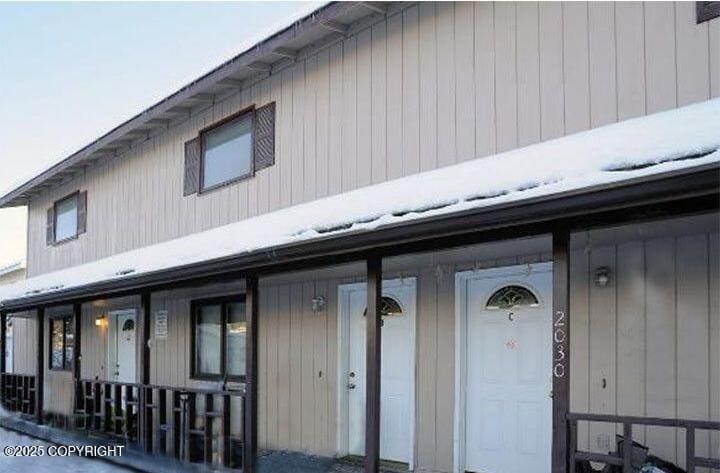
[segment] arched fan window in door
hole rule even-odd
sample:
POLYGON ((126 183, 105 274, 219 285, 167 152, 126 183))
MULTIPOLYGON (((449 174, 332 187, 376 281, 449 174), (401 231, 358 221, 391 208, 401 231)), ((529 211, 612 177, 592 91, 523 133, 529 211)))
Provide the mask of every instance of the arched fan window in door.
MULTIPOLYGON (((389 296, 382 296, 381 303, 381 316, 384 317, 400 316, 404 315, 402 308, 399 302, 395 299, 389 296)), ((363 316, 367 316, 367 308, 364 309, 363 316)))
POLYGON ((135 324, 134 320, 130 319, 127 319, 123 324, 122 329, 120 329, 124 332, 127 331, 131 331, 135 329, 135 324))
POLYGON ((540 304, 537 297, 532 291, 525 287, 517 285, 509 285, 501 288, 494 292, 488 299, 486 305, 486 309, 492 310, 517 308, 522 307, 536 307, 540 304))

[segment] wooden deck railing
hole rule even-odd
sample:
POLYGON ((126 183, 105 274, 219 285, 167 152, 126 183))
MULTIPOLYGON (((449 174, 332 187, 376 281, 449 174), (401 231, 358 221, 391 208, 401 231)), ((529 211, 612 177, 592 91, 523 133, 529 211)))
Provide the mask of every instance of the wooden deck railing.
POLYGON ((1 373, 3 390, 2 395, 2 401, 4 408, 10 411, 30 415, 35 415, 35 376, 9 373, 1 373))
POLYGON ((79 428, 100 432, 131 443, 138 440, 138 422, 140 385, 133 383, 125 383, 95 380, 78 380, 76 384, 75 413, 79 428))
POLYGON ((231 434, 231 426, 233 397, 240 400, 240 427, 244 422, 244 395, 243 391, 212 390, 91 380, 79 380, 76 387, 79 394, 76 413, 81 421, 81 427, 124 439, 129 443, 135 443, 149 453, 172 456, 177 459, 190 462, 218 463, 225 467, 242 468, 243 441, 242 434, 236 436, 231 434))
POLYGON ((720 469, 720 459, 708 458, 697 456, 696 452, 695 435, 697 430, 709 430, 720 431, 720 422, 677 419, 635 417, 592 414, 569 413, 567 417, 569 432, 569 459, 570 473, 575 473, 577 462, 582 461, 596 462, 621 467, 623 473, 633 473, 633 426, 638 425, 681 428, 686 430, 686 463, 685 468, 687 473, 695 473, 696 468, 702 467, 720 469), (603 454, 577 450, 577 430, 579 421, 602 423, 623 424, 623 433, 622 452, 603 454))

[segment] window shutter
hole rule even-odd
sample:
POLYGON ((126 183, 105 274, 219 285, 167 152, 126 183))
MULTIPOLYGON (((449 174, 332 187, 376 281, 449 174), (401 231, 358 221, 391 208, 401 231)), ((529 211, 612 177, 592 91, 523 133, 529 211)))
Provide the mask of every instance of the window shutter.
POLYGON ((78 235, 86 232, 87 222, 87 191, 83 191, 78 194, 77 211, 77 231, 78 235))
POLYGON ((257 171, 268 167, 274 165, 275 159, 275 101, 257 109, 255 113, 254 148, 254 169, 257 171))
POLYGON ((46 245, 54 245, 54 207, 47 208, 46 231, 46 245))
POLYGON ((190 195, 198 192, 199 188, 199 175, 201 151, 200 148, 200 137, 193 138, 185 143, 184 179, 184 196, 190 195))
POLYGON ((697 24, 704 22, 709 21, 715 18, 720 17, 720 1, 708 1, 700 2, 696 2, 697 24))

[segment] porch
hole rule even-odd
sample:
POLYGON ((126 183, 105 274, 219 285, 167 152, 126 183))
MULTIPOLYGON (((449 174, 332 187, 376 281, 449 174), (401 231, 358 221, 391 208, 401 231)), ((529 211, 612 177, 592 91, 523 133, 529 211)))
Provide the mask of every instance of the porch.
MULTIPOLYGON (((51 320, 71 312, 74 357, 71 372, 51 369, 52 353, 30 354, 45 370, 36 374, 4 373, 2 392, 5 407, 35 421, 101 436, 161 458, 240 469, 247 464, 248 380, 202 379, 193 376, 192 321, 197 300, 218 301, 244 296, 248 335, 243 358, 257 360, 254 377, 248 362, 248 378, 256 378, 255 469, 272 472, 285 462, 312 471, 336 471, 336 461, 298 462, 296 454, 323 458, 366 457, 350 439, 353 429, 361 433, 370 422, 367 391, 373 375, 370 359, 366 359, 364 407, 353 409, 343 385, 351 381, 361 386, 363 380, 347 378, 349 358, 368 355, 343 350, 343 332, 349 337, 353 304, 370 307, 373 268, 378 278, 379 305, 391 296, 415 317, 412 363, 415 379, 405 381, 412 385, 411 442, 407 459, 385 452, 386 436, 377 431, 377 466, 424 471, 463 471, 465 433, 458 420, 470 418, 457 407, 468 403, 457 389, 468 377, 459 336, 469 330, 458 317, 470 294, 462 294, 462 285, 504 275, 507 281, 533 288, 541 301, 552 302, 552 414, 563 409, 561 427, 553 421, 552 440, 565 431, 561 461, 571 473, 583 461, 603 462, 633 471, 631 441, 616 445, 616 434, 649 446, 652 452, 690 472, 719 467, 716 452, 720 424, 714 420, 717 390, 712 383, 719 368, 713 358, 718 346, 716 290, 718 286, 718 229, 713 212, 687 216, 672 216, 569 232, 564 246, 555 234, 542 233, 409 253, 392 254, 376 260, 377 267, 358 261, 264 273, 255 281, 238 278, 159 288, 155 291, 30 309, 24 322, 44 321, 45 334, 33 333, 38 346, 47 346, 51 320), (113 315, 130 311, 137 313, 137 382, 112 381, 108 334, 113 315), (557 279, 562 247, 566 256, 568 314, 564 321, 557 317, 557 279), (678 358, 672 377, 646 382, 666 371, 662 358, 678 358), (553 280, 545 294, 541 283, 527 278, 544 273, 550 267, 553 280), (646 337, 658 337, 681 347, 670 354, 646 337), (561 407, 557 389, 567 388, 566 405, 561 407), (409 302, 403 299, 402 287, 413 287, 409 302), (682 307, 669 315, 665 302, 682 307), (641 361, 640 352, 657 353, 649 360, 641 361), (662 299, 669 289, 676 292, 671 301, 662 299), (685 370, 705 364, 694 376, 685 370), (664 319, 646 316, 666 310, 664 319), (364 415, 361 425, 355 425, 358 411, 364 415), (597 279, 603 275, 611 279, 607 286, 597 279), (691 315, 699 311, 705 314, 701 320, 691 315), (255 340, 255 354, 246 352, 255 340), (605 344, 614 345, 614 351, 603 350, 605 344), (50 388, 55 395, 37 394, 50 388), (257 300, 255 318, 250 304, 257 300), (44 405, 41 417, 37 405, 44 405)), ((388 351, 387 341, 399 346, 385 308, 379 306, 381 329, 387 340, 379 354, 377 380, 382 381, 383 357, 398 357, 398 350, 388 351)), ((382 422, 382 394, 375 404, 382 422)), ((339 464, 351 472, 352 462, 339 464)), ((22 372, 22 355, 15 360, 22 372)))

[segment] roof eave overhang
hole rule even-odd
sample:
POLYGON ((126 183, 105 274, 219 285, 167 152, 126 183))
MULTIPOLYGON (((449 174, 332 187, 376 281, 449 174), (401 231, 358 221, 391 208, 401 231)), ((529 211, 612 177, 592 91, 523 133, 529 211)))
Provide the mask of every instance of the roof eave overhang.
MULTIPOLYGON (((236 79, 240 74, 258 74, 258 65, 267 66, 266 62, 269 57, 286 57, 285 62, 293 62, 295 55, 289 53, 286 47, 290 42, 302 39, 305 35, 322 30, 325 38, 342 37, 353 32, 352 26, 389 13, 390 9, 382 9, 371 2, 331 2, 319 8, 280 31, 257 43, 252 47, 224 63, 116 127, 81 149, 0 197, 0 208, 27 205, 33 194, 63 181, 97 160, 118 157, 136 143, 144 141, 165 129, 174 121, 173 116, 181 119, 196 107, 199 98, 206 103, 208 91, 212 91, 221 84, 240 84, 235 87, 244 88, 242 80, 236 79), (359 18, 351 24, 343 23, 336 20, 343 19, 348 15, 359 18), (355 15, 356 10, 361 8, 361 15, 355 15)), ((223 94, 212 93, 212 100, 221 99, 223 94)), ((260 72, 264 74, 272 73, 271 67, 260 72)), ((276 63, 282 65, 282 59, 276 63)))
POLYGON ((146 290, 158 290, 242 276, 248 272, 271 273, 346 262, 361 259, 371 251, 378 251, 387 256, 451 247, 499 239, 544 234, 560 227, 570 230, 595 228, 676 215, 688 215, 718 211, 720 199, 720 165, 714 163, 706 165, 541 197, 384 226, 374 230, 356 231, 205 261, 118 279, 105 281, 44 294, 4 301, 0 308, 6 312, 126 295, 146 290))

